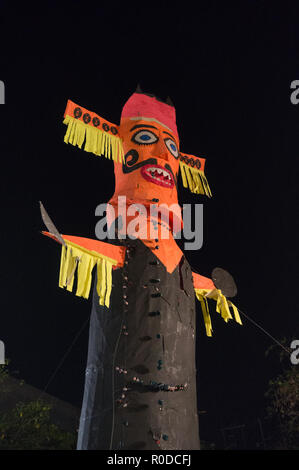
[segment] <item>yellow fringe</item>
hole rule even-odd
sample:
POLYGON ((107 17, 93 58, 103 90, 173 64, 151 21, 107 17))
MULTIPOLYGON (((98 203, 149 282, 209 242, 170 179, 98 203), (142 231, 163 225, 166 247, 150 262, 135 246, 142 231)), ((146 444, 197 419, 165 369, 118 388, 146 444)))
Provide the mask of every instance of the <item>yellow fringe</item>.
POLYGON ((80 148, 81 148, 85 141, 84 150, 99 156, 103 155, 107 158, 111 159, 116 162, 122 162, 124 159, 124 153, 121 139, 117 136, 112 135, 99 129, 86 124, 79 120, 67 115, 64 120, 63 123, 67 125, 67 130, 64 139, 64 143, 69 143, 80 148))
POLYGON ((77 271, 77 284, 76 295, 81 297, 88 298, 90 292, 92 277, 92 272, 95 265, 97 265, 97 292, 99 296, 99 304, 109 307, 110 303, 110 296, 112 288, 112 266, 117 264, 117 261, 93 251, 90 251, 79 246, 72 242, 65 240, 66 246, 62 246, 59 281, 59 287, 64 288, 65 286, 68 291, 72 292, 73 288, 75 272, 77 271))
POLYGON ((212 299, 216 301, 216 309, 217 313, 220 313, 225 322, 233 318, 230 312, 230 308, 232 308, 234 313, 235 321, 241 325, 242 323, 237 307, 223 295, 219 289, 207 290, 209 289, 195 289, 195 293, 197 298, 201 304, 207 336, 212 336, 212 327, 211 318, 209 312, 208 304, 207 299, 212 299))
POLYGON ((191 167, 187 165, 181 161, 180 166, 182 180, 184 188, 189 188, 192 193, 197 194, 204 194, 209 197, 213 197, 207 180, 205 175, 203 171, 191 167))

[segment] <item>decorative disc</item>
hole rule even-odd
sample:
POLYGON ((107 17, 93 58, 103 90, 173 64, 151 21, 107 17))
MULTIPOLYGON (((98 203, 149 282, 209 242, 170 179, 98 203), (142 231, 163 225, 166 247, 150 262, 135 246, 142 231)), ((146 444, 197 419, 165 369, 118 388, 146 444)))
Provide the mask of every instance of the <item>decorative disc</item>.
POLYGON ((219 267, 217 267, 213 269, 211 277, 216 287, 221 290, 221 291, 226 297, 231 298, 236 296, 237 292, 237 287, 233 278, 231 274, 227 271, 219 267))

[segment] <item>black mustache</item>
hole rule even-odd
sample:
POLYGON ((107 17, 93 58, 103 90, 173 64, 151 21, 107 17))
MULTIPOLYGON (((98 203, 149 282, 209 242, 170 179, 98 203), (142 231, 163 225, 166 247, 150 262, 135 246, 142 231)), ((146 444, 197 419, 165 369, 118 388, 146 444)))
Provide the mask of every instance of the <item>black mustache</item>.
MULTIPOLYGON (((141 162, 137 163, 139 156, 138 152, 134 149, 132 149, 128 151, 124 157, 124 162, 122 163, 122 167, 123 173, 127 174, 140 168, 148 164, 158 165, 157 159, 155 158, 150 158, 141 162), (132 158, 129 160, 130 156, 132 158)), ((170 166, 166 163, 165 165, 165 169, 167 169, 172 174, 175 185, 177 188, 177 179, 172 170, 170 166)))

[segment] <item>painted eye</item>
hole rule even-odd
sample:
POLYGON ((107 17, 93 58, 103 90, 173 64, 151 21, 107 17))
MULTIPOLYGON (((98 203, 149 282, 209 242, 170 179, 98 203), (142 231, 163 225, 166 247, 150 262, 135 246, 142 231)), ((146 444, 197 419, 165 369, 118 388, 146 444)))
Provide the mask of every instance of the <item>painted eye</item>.
POLYGON ((153 133, 151 131, 145 130, 141 130, 134 134, 133 138, 132 136, 132 141, 138 144, 141 144, 150 145, 158 141, 158 137, 153 133))
POLYGON ((179 154, 179 152, 176 143, 170 138, 166 138, 168 139, 164 139, 164 141, 168 149, 175 158, 178 158, 179 154))

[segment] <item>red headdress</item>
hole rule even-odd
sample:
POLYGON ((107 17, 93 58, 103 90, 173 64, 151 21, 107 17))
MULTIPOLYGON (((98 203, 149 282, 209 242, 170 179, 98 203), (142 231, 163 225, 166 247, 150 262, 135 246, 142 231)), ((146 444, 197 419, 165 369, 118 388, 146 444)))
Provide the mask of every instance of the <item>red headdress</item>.
POLYGON ((178 139, 178 133, 176 123, 176 115, 175 108, 172 106, 159 100, 154 96, 147 95, 142 93, 135 93, 128 99, 122 110, 121 119, 125 118, 136 119, 141 119, 147 121, 154 121, 168 128, 178 139))

